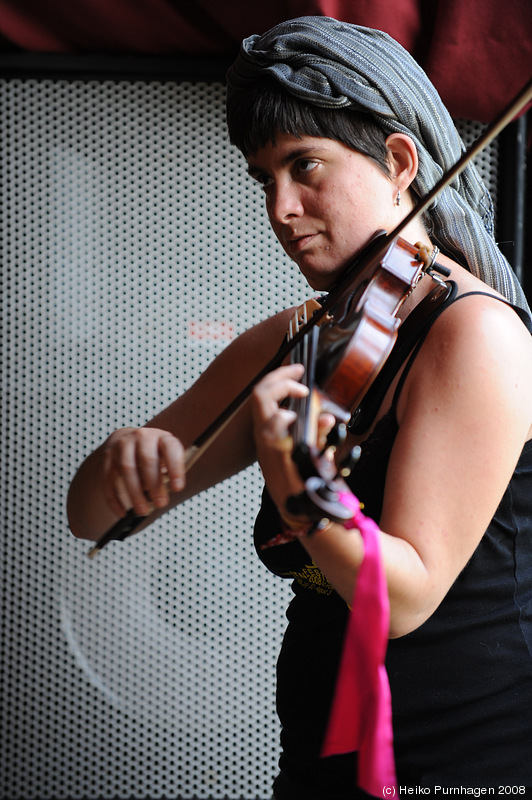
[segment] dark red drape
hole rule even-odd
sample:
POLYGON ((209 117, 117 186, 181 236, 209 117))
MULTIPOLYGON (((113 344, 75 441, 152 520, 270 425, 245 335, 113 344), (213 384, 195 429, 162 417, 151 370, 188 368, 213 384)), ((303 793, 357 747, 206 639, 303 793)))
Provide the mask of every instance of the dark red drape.
POLYGON ((267 3, 251 3, 240 0, 185 0, 46 0, 0 0, 0 50, 73 54, 77 53, 179 55, 234 55, 242 38, 253 33, 260 33, 280 21, 303 15, 322 14, 387 31, 409 50, 425 68, 453 115, 488 121, 532 75, 532 0, 394 0, 271 0, 267 3))

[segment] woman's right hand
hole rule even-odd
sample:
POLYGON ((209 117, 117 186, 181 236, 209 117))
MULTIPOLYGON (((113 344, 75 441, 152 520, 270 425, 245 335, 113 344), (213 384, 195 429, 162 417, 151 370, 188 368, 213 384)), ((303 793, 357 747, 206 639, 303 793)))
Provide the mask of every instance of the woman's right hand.
POLYGON ((117 430, 103 443, 103 473, 102 480, 105 499, 111 511, 122 518, 131 507, 140 516, 147 516, 153 508, 163 508, 169 503, 170 497, 169 492, 180 492, 185 485, 184 449, 180 441, 168 431, 156 428, 144 427, 134 428, 130 427, 117 430))

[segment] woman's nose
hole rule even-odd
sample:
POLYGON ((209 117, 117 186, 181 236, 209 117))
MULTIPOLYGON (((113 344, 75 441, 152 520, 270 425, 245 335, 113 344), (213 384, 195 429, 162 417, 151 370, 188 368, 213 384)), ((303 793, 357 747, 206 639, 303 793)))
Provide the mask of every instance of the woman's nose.
POLYGON ((295 217, 300 217, 303 213, 303 205, 299 188, 292 181, 274 184, 271 188, 271 193, 267 200, 267 209, 271 222, 284 223, 295 217))

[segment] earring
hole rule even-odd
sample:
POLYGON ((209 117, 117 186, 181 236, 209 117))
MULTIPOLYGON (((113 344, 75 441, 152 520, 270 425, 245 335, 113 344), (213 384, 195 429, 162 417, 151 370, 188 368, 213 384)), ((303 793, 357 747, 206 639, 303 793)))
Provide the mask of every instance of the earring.
POLYGON ((399 188, 397 194, 396 198, 395 203, 396 206, 400 206, 401 202, 401 193, 399 188))

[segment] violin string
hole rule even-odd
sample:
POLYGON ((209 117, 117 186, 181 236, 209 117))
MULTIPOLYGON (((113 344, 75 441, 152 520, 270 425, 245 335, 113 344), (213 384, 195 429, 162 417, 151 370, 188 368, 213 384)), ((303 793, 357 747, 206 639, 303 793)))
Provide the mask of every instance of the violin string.
MULTIPOLYGON (((294 426, 294 437, 295 441, 301 441, 304 436, 304 428, 301 421, 307 417, 306 398, 301 398, 296 401, 292 401, 291 408, 297 412, 296 420, 294 426)), ((290 321, 289 332, 289 338, 291 341, 299 331, 308 321, 307 308, 305 303, 303 306, 297 309, 290 321)), ((308 356, 308 337, 306 336, 291 350, 291 363, 301 363, 306 364, 308 356)))

